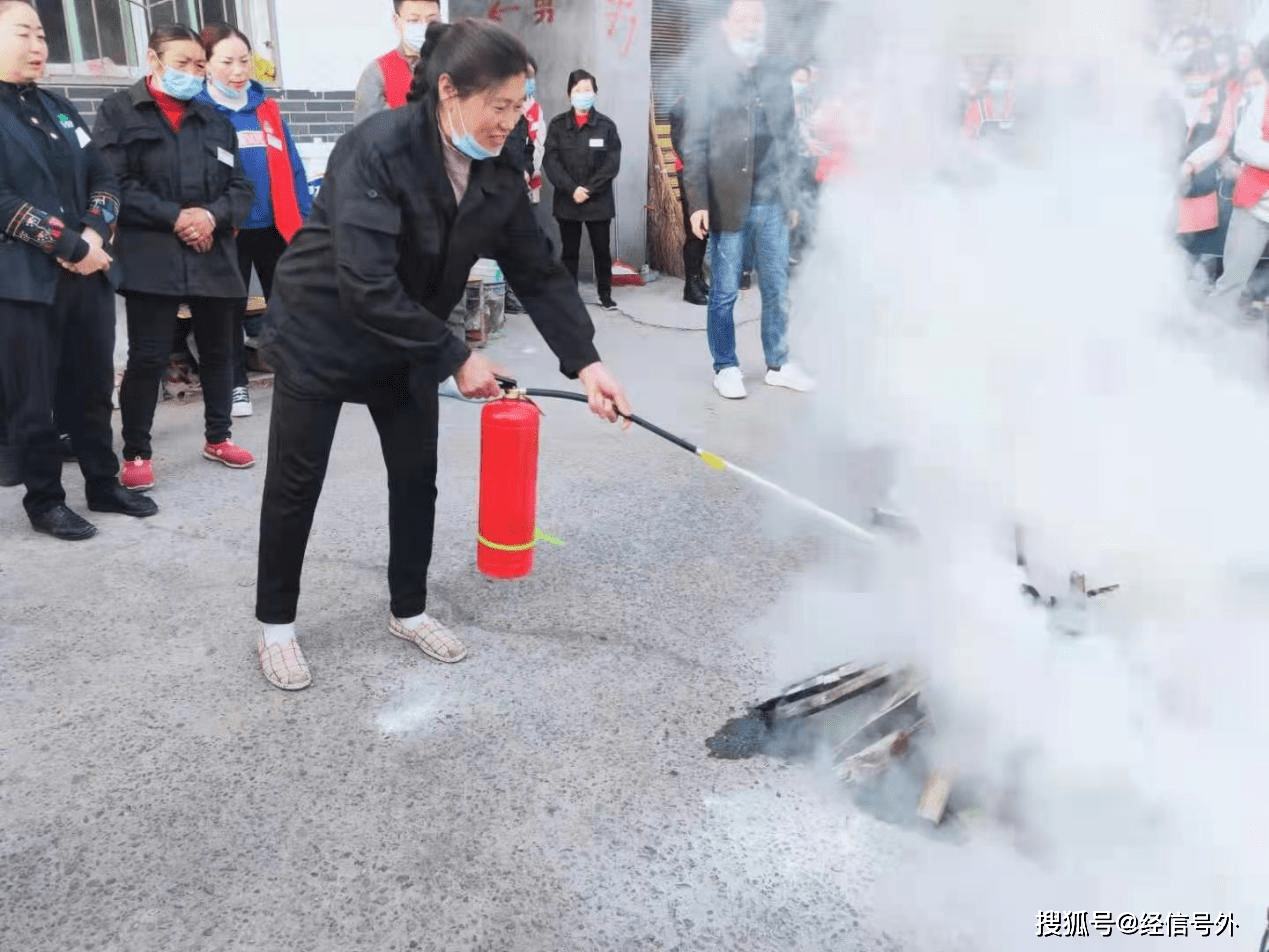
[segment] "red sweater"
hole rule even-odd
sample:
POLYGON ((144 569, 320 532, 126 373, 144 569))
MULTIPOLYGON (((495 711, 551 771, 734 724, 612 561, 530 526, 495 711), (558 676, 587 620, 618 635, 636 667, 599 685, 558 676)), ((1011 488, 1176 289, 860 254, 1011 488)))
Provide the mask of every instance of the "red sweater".
POLYGON ((147 88, 164 116, 172 127, 174 131, 179 132, 184 114, 188 106, 187 102, 173 98, 155 86, 152 76, 147 78, 147 88))

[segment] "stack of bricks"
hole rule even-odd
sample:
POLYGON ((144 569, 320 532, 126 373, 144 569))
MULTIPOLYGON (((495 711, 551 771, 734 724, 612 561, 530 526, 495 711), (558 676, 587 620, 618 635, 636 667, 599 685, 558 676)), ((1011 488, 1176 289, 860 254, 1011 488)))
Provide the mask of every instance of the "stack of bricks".
POLYGON ((332 142, 353 127, 354 90, 317 92, 293 90, 277 93, 285 119, 296 141, 310 141, 318 139, 332 142))

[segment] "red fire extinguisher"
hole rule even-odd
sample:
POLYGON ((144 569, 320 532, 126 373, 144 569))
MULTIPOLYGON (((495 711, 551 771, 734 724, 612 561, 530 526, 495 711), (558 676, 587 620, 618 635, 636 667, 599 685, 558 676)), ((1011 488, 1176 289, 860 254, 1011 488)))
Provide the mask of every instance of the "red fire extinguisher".
POLYGON ((530 400, 515 392, 488 404, 482 410, 480 479, 477 566, 482 573, 496 579, 518 579, 531 574, 538 533, 536 527, 536 492, 541 410, 530 400))

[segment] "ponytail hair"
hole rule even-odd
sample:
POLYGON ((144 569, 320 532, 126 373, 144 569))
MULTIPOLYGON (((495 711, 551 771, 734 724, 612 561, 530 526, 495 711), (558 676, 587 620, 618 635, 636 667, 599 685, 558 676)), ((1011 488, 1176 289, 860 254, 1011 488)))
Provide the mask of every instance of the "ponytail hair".
POLYGON ((438 83, 441 75, 448 75, 462 98, 488 89, 514 76, 528 74, 531 61, 528 51, 519 39, 491 21, 463 18, 452 24, 433 22, 429 26, 408 97, 409 101, 428 101, 434 104, 438 101, 438 83))

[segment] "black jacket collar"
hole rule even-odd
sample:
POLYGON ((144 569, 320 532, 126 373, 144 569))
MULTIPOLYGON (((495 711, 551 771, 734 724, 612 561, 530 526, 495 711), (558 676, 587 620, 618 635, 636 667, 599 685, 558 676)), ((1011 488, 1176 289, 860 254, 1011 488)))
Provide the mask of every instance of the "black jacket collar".
POLYGON ((4 138, 14 143, 28 154, 47 182, 54 183, 54 177, 46 159, 33 145, 27 128, 18 111, 17 100, 22 93, 31 90, 39 91, 36 84, 17 85, 9 83, 0 83, 0 94, 5 100, 12 99, 13 106, 0 109, 0 132, 4 132, 7 126, 8 135, 4 138))
POLYGON ((19 84, 12 83, 5 81, 0 81, 0 94, 9 95, 16 97, 25 92, 37 90, 39 86, 34 82, 19 84))

